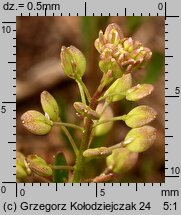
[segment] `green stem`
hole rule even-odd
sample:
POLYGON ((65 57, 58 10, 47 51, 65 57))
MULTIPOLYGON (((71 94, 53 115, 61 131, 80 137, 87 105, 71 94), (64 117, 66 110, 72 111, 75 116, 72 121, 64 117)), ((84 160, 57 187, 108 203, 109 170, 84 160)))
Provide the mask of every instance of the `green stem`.
POLYGON ((124 116, 120 116, 112 118, 113 119, 99 121, 93 125, 93 128, 101 124, 108 123, 109 122, 120 121, 120 120, 124 121, 126 116, 127 115, 122 115, 124 116))
POLYGON ((115 96, 121 95, 125 96, 127 94, 125 92, 122 92, 118 93, 113 93, 105 95, 99 98, 98 101, 101 101, 110 97, 115 96))
MULTIPOLYGON (((74 168, 74 170, 72 182, 76 183, 81 182, 82 178, 83 178, 85 163, 85 159, 83 155, 83 153, 88 147, 90 140, 91 133, 92 131, 92 127, 93 123, 91 119, 85 118, 84 127, 83 135, 79 150, 78 157, 77 155, 76 162, 74 168)), ((90 109, 91 107, 94 111, 96 109, 97 105, 97 101, 98 99, 102 94, 104 90, 104 88, 103 88, 99 86, 99 87, 93 96, 90 103, 90 109)))
POLYGON ((122 141, 119 143, 109 147, 110 150, 118 149, 119 148, 123 148, 124 146, 124 141, 122 141))
POLYGON ((82 103, 86 104, 86 100, 84 90, 79 80, 76 80, 76 81, 78 85, 81 97, 82 103))
MULTIPOLYGON (((94 137, 95 131, 95 129, 92 129, 90 136, 88 147, 89 148, 94 137)), ((103 106, 102 110, 100 114, 100 118, 104 112, 109 105, 109 104, 111 104, 106 101, 103 106)))
POLYGON ((77 148, 76 144, 71 135, 65 126, 61 126, 62 129, 65 134, 69 140, 76 155, 77 156, 79 152, 78 148, 77 148))
POLYGON ((54 125, 58 125, 68 127, 75 128, 80 130, 83 131, 83 128, 79 126, 69 123, 58 122, 54 122, 54 125))
POLYGON ((89 103, 91 101, 91 97, 89 92, 86 86, 82 80, 83 79, 79 79, 78 81, 82 87, 85 93, 88 100, 89 103))
POLYGON ((53 166, 52 164, 51 168, 53 169, 62 170, 67 170, 71 171, 74 170, 74 167, 70 166, 62 166, 64 165, 57 166, 53 166))

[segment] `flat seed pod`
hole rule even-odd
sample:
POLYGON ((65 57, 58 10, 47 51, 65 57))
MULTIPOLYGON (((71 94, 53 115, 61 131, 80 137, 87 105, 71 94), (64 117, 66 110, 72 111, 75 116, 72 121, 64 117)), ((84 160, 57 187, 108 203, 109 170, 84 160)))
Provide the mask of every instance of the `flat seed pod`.
POLYGON ((127 91, 126 98, 127 100, 132 101, 137 101, 144 98, 145 97, 151 94, 154 88, 153 85, 149 84, 141 84, 143 85, 138 84, 138 85, 133 87, 127 91))
POLYGON ((21 120, 24 127, 25 126, 26 129, 32 133, 38 135, 44 135, 50 132, 50 131, 52 127, 52 122, 48 119, 42 114, 40 112, 33 110, 31 110, 26 112, 21 116, 21 120))
POLYGON ((134 128, 129 131, 125 138, 124 144, 127 149, 133 152, 143 152, 147 150, 154 142, 156 138, 156 129, 153 127, 147 125, 139 128, 134 128))
POLYGON ((140 106, 139 106, 133 109, 127 114, 125 122, 129 127, 134 128, 140 127, 149 123, 155 119, 157 114, 157 112, 152 108, 148 106, 144 105, 140 106))
POLYGON ((27 162, 29 167, 32 171, 33 172, 43 177, 47 177, 51 176, 53 172, 52 171, 52 170, 48 164, 47 164, 45 160, 44 160, 40 157, 36 155, 29 155, 27 158, 27 162))
POLYGON ((120 173, 125 172, 129 170, 134 166, 136 162, 138 157, 138 153, 130 152, 128 149, 124 148, 118 148, 113 150, 111 155, 106 158, 106 161, 107 167, 115 173, 119 174, 120 173))
POLYGON ((123 75, 120 79, 119 77, 108 89, 105 93, 104 96, 107 96, 106 100, 109 102, 113 102, 121 100, 125 98, 125 95, 126 91, 130 89, 132 85, 132 78, 131 74, 125 74, 127 75, 123 75))
POLYGON ((48 92, 47 91, 43 91, 41 94, 40 98, 41 100, 41 104, 43 109, 45 113, 47 113, 51 120, 55 122, 55 121, 59 121, 59 108, 57 103, 53 96, 48 92))

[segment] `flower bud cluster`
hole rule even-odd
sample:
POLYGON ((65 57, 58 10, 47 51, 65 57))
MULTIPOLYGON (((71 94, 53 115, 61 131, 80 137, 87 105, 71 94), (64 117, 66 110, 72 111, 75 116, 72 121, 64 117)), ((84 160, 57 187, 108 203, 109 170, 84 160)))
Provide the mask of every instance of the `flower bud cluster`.
POLYGON ((125 39, 118 25, 113 23, 113 24, 108 25, 106 29, 104 35, 102 31, 99 32, 99 37, 95 42, 95 46, 99 53, 100 53, 100 57, 99 66, 102 72, 108 72, 109 70, 113 71, 113 77, 118 78, 124 73, 131 72, 142 67, 151 57, 152 53, 149 48, 144 47, 139 41, 135 41, 130 37, 125 39))

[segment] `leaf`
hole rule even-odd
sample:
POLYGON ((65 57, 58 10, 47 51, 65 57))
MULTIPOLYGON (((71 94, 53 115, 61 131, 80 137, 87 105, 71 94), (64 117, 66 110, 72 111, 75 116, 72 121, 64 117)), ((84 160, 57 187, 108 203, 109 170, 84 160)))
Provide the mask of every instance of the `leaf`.
MULTIPOLYGON (((68 181, 68 170, 66 170, 54 169, 53 174, 53 182, 56 183, 64 183, 68 181)), ((55 157, 54 166, 66 166, 67 164, 64 154, 62 152, 58 152, 55 157)))

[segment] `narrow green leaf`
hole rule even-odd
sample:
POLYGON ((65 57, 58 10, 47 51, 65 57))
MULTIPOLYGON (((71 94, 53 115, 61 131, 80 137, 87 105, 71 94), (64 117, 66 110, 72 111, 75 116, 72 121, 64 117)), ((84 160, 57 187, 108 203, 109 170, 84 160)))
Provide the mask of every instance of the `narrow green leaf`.
MULTIPOLYGON (((64 183, 68 181, 68 170, 54 169, 53 172, 53 182, 56 183, 64 183)), ((67 164, 64 154, 62 152, 58 152, 55 157, 54 165, 55 167, 58 166, 66 166, 67 164)))

